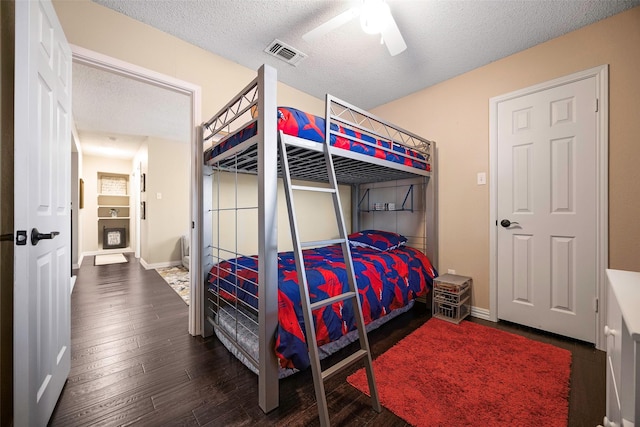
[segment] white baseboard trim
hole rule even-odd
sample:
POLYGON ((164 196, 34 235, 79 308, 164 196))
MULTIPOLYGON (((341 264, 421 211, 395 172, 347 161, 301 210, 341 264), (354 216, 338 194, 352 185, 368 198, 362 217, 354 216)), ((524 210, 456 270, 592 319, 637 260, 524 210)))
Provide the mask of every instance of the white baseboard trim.
POLYGON ((79 258, 77 264, 73 264, 72 267, 72 269, 78 269, 81 267, 83 259, 84 259, 84 253, 81 253, 79 256, 79 258))
POLYGON ((488 309, 481 308, 473 306, 472 305, 470 315, 473 317, 479 318, 484 320, 491 321, 490 312, 488 309))
POLYGON ((147 263, 141 256, 140 260, 140 264, 147 270, 160 268, 164 268, 178 266, 182 265, 181 261, 172 261, 156 263, 147 263))

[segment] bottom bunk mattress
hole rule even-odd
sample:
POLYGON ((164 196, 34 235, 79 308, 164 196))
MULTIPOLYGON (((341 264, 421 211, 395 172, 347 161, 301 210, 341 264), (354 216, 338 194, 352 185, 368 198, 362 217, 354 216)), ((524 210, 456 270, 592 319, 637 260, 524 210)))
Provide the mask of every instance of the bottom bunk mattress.
MULTIPOLYGON (((413 299, 428 292, 432 287, 432 280, 437 274, 426 255, 414 248, 396 244, 381 248, 379 242, 374 246, 353 246, 351 251, 365 324, 369 324, 411 303, 413 299)), ((278 253, 279 272, 278 295, 278 324, 275 349, 281 368, 303 370, 309 366, 309 362, 295 260, 292 252, 278 253)), ((220 262, 211 269, 208 280, 208 298, 216 303, 214 310, 219 312, 226 307, 229 314, 234 308, 244 313, 248 323, 256 323, 258 302, 258 259, 253 255, 220 262)), ((348 291, 347 275, 340 245, 303 251, 311 302, 325 299, 348 291)), ((351 301, 347 300, 314 310, 316 338, 319 346, 334 342, 356 329, 354 310, 351 301)), ((213 321, 222 322, 225 314, 221 313, 213 321)))
MULTIPOLYGON (((259 371, 255 363, 259 360, 259 348, 257 315, 227 304, 218 310, 214 321, 218 327, 214 329, 215 334, 227 349, 231 353, 254 373, 258 375, 259 371)), ((323 359, 345 347, 359 338, 357 330, 352 330, 335 341, 323 345, 318 348, 319 358, 323 359)), ((372 321, 366 325, 366 331, 369 332, 411 309, 414 305, 415 300, 411 300, 406 306, 392 310, 389 314, 372 321)), ((285 378, 299 371, 298 369, 279 366, 279 378, 285 378)))

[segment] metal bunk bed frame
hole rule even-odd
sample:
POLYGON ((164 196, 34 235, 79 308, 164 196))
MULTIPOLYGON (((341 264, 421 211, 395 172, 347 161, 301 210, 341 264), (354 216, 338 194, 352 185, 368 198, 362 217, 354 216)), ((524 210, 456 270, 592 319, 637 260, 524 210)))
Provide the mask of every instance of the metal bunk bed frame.
MULTIPOLYGON (((266 413, 278 407, 279 397, 278 361, 274 351, 276 330, 278 322, 277 189, 280 166, 278 159, 278 138, 287 138, 289 155, 298 160, 290 162, 290 173, 295 179, 328 182, 327 172, 324 167, 313 168, 315 160, 324 163, 323 144, 277 133, 277 115, 272 113, 277 110, 277 79, 276 70, 264 64, 258 71, 258 76, 216 114, 199 128, 204 150, 220 142, 225 137, 253 122, 257 123, 257 134, 206 163, 203 167, 202 197, 203 205, 202 238, 202 269, 200 277, 204 279, 215 264, 214 257, 221 260, 220 251, 233 255, 234 251, 220 248, 220 242, 213 242, 213 190, 214 172, 223 171, 247 173, 257 175, 258 187, 258 269, 258 332, 259 348, 257 361, 239 345, 238 350, 254 364, 258 372, 259 407, 266 413), (250 112, 257 107, 257 117, 250 112), (248 113, 253 117, 246 121, 248 113)), ((358 229, 358 216, 359 185, 365 183, 399 180, 422 176, 425 184, 426 217, 424 235, 429 237, 429 242, 422 250, 437 267, 437 228, 435 171, 425 171, 339 148, 331 147, 337 182, 352 185, 352 229, 358 229)), ((392 141, 425 154, 428 163, 435 169, 435 143, 404 130, 327 94, 325 117, 327 121, 358 130, 375 138, 392 141)), ((235 339, 213 321, 211 302, 209 302, 205 283, 200 287, 205 305, 203 324, 204 337, 212 335, 215 328, 230 340, 235 339)), ((331 131, 353 141, 354 137, 331 131)))

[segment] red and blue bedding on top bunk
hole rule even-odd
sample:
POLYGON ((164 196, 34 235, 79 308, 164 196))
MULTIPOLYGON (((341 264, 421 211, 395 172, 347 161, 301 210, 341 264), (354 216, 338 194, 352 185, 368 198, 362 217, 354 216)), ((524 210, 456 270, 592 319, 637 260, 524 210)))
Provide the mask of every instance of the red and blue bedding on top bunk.
MULTIPOLYGON (((330 129, 363 140, 376 146, 373 146, 332 134, 330 144, 346 150, 363 154, 422 170, 430 171, 430 165, 424 155, 401 145, 383 140, 378 140, 370 136, 332 123, 330 129), (387 151, 376 147, 382 147, 393 151, 387 151)), ((286 134, 321 143, 324 142, 325 119, 290 107, 278 107, 278 121, 277 128, 286 134)), ((214 158, 257 134, 257 123, 253 122, 248 126, 225 138, 221 142, 205 152, 204 157, 205 162, 214 158)))
MULTIPOLYGON (((432 289, 433 280, 437 273, 427 257, 417 249, 405 246, 406 238, 394 233, 367 230, 349 236, 355 273, 366 324, 384 316, 393 310, 407 305, 413 299, 432 289)), ((310 364, 305 339, 303 316, 294 256, 292 252, 278 253, 279 274, 278 293, 278 325, 275 350, 282 368, 306 369, 310 364)), ((340 245, 303 251, 311 303, 348 291, 347 275, 340 245)), ((257 310, 258 257, 253 256, 224 261, 212 268, 208 280, 208 289, 228 301, 240 300, 257 310)), ((347 300, 313 311, 318 346, 337 340, 356 328, 352 301, 347 300)))

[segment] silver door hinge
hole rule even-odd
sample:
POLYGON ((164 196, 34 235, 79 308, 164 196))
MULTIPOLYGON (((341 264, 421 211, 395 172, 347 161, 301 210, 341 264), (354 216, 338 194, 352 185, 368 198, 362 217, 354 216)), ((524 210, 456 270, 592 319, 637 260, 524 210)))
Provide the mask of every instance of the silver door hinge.
POLYGON ((594 298, 594 307, 595 313, 598 313, 599 311, 599 300, 598 298, 594 298))
POLYGON ((598 112, 599 110, 599 100, 597 97, 595 100, 595 112, 598 112))

